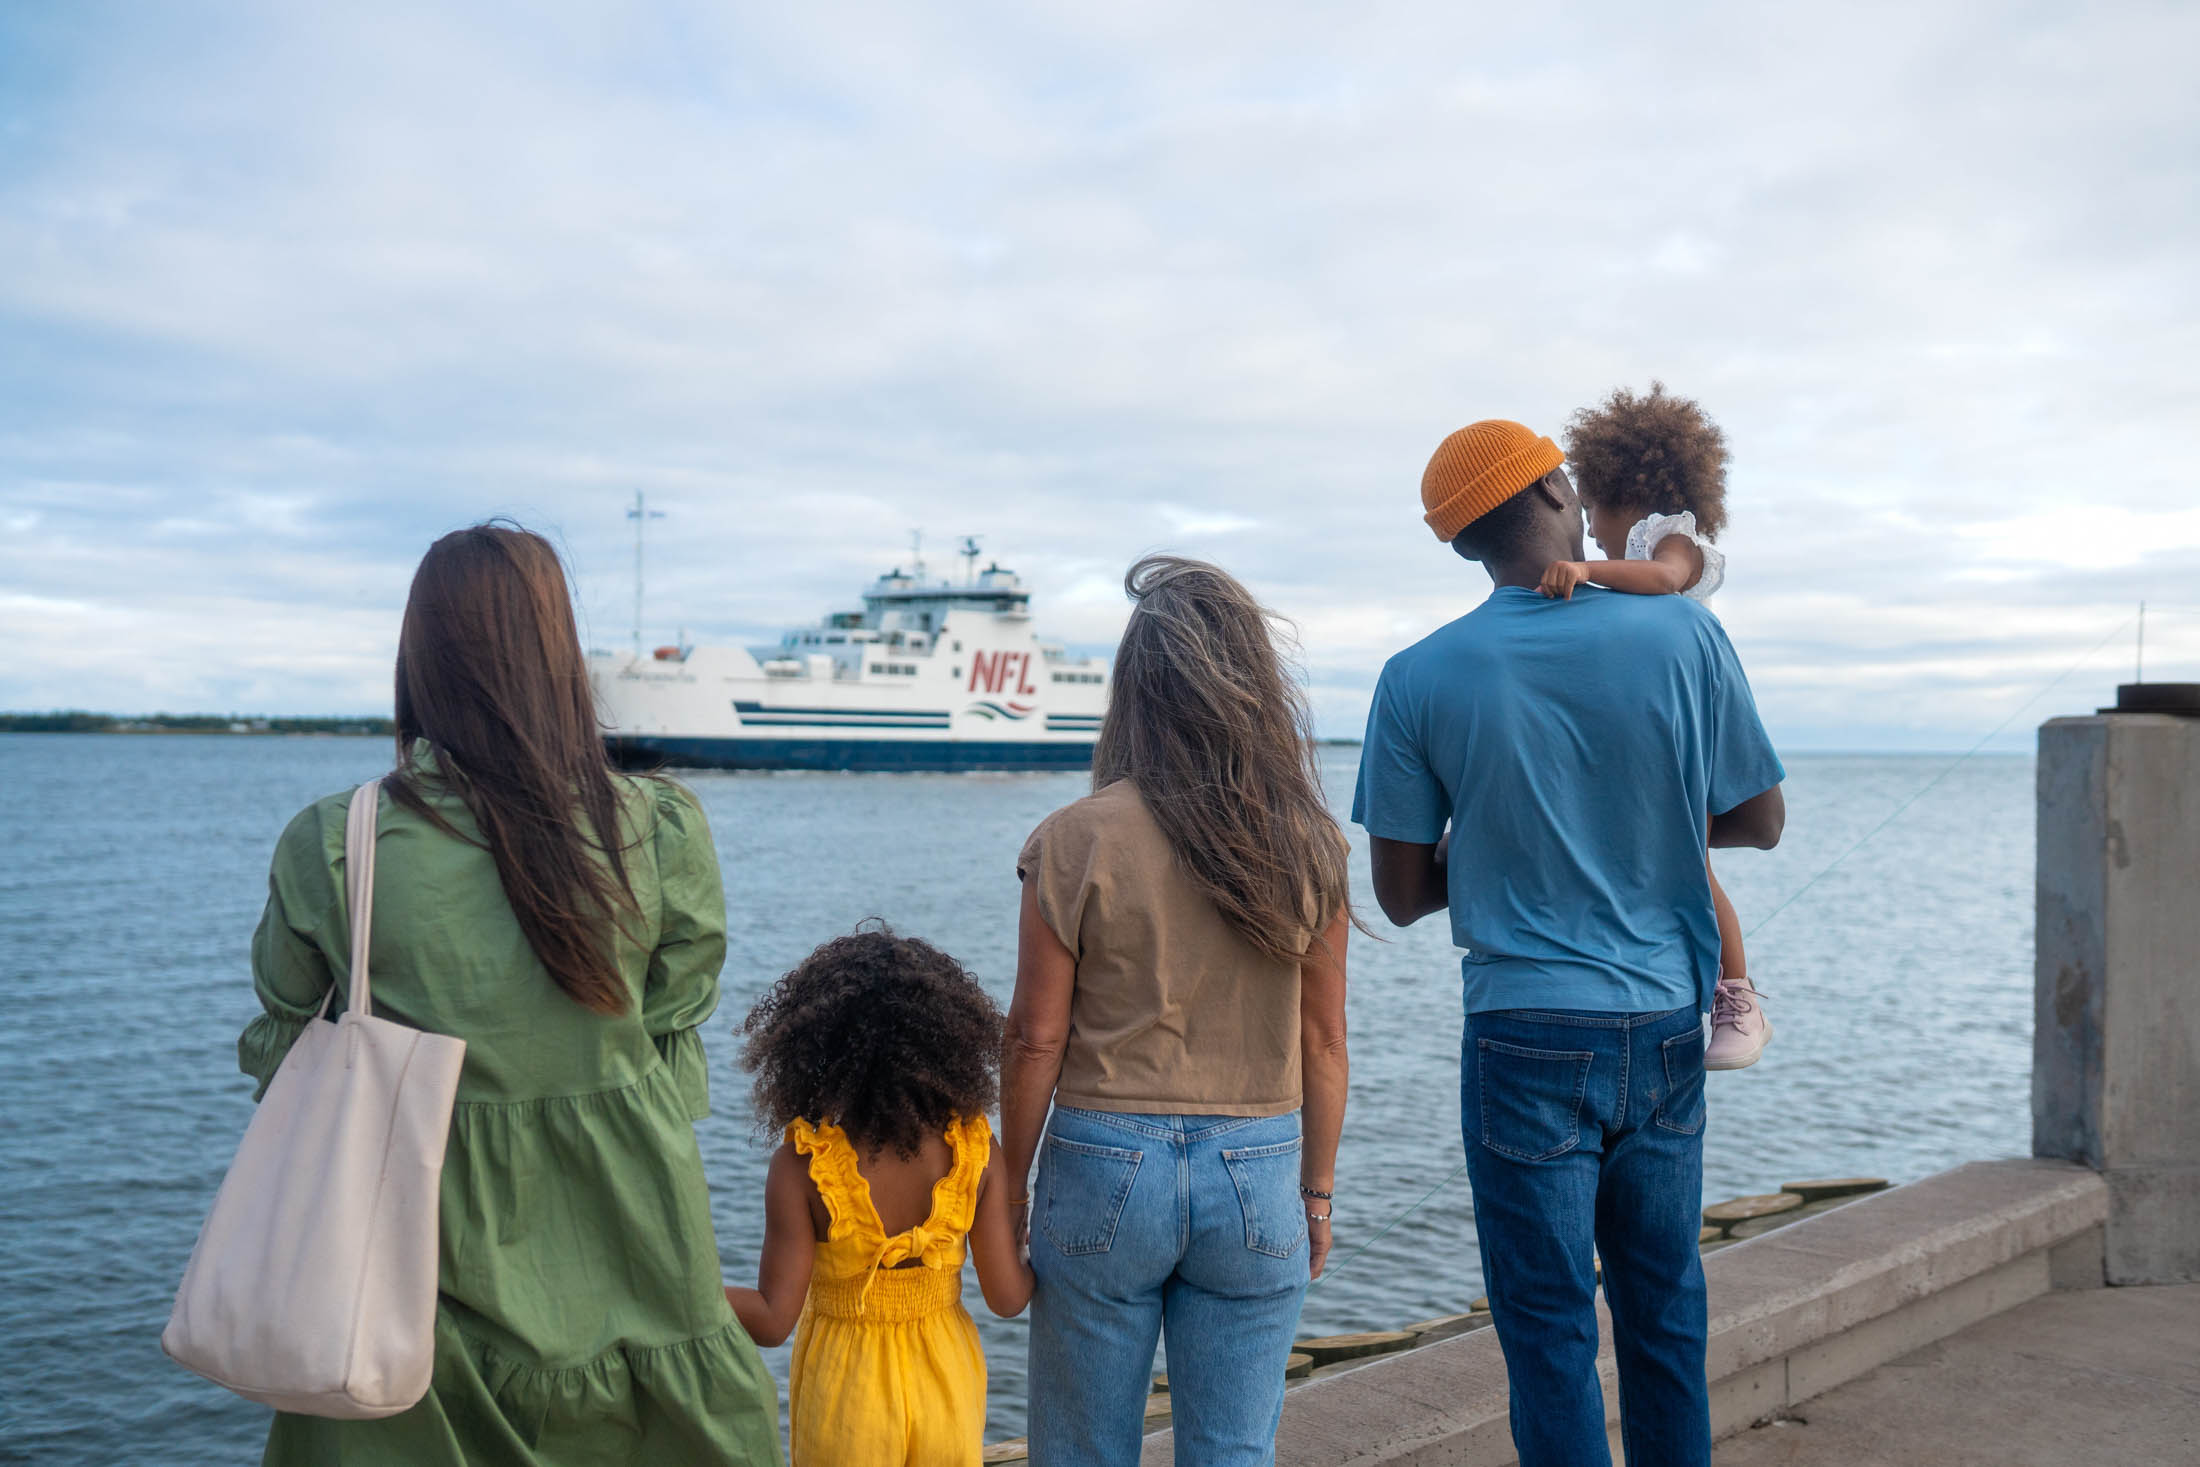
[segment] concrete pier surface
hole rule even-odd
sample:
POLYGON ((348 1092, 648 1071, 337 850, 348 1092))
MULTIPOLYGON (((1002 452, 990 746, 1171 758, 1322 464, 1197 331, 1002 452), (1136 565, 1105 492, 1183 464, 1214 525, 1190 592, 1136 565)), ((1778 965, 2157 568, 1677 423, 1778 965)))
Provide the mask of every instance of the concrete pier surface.
POLYGON ((1789 1420, 1755 1427, 1718 1444, 1714 1467, 2066 1467, 2070 1464, 2188 1464, 2200 1462, 2200 1284, 2056 1291, 2049 1293, 1887 1363, 1792 1410, 1789 1420))

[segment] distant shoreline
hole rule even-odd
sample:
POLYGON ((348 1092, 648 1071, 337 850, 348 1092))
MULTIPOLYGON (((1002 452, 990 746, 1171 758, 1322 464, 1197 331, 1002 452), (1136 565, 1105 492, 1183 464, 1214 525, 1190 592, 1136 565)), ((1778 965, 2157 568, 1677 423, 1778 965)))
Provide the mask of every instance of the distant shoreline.
MULTIPOLYGON (((0 714, 0 733, 175 734, 198 735, 301 735, 395 737, 393 719, 367 716, 275 717, 203 714, 115 715, 77 711, 0 714)), ((2001 757, 2032 757, 2030 749, 2014 748, 1963 751, 1955 748, 1868 748, 1806 745, 1783 750, 1791 758, 1903 758, 1968 760, 2001 757)), ((1355 737, 1316 737, 1315 744, 1323 748, 1360 748, 1362 740, 1355 737)))
MULTIPOLYGON (((239 734, 321 734, 394 737, 394 723, 390 719, 357 717, 302 717, 268 718, 227 715, 159 715, 127 716, 71 711, 51 713, 0 713, 0 733, 134 733, 239 734)), ((1337 737, 1314 740, 1321 747, 1360 747, 1362 739, 1337 737)))
MULTIPOLYGON (((206 714, 176 715, 172 714, 120 715, 73 710, 35 713, 0 713, 0 733, 121 733, 252 734, 323 734, 394 737, 394 722, 387 718, 351 716, 303 717, 271 717, 206 714)), ((1316 744, 1326 747, 1359 747, 1360 738, 1317 738, 1316 744)))
POLYGON ((71 710, 39 713, 0 713, 0 733, 187 734, 220 735, 321 735, 394 737, 394 721, 372 716, 266 717, 244 715, 186 714, 118 715, 71 710))

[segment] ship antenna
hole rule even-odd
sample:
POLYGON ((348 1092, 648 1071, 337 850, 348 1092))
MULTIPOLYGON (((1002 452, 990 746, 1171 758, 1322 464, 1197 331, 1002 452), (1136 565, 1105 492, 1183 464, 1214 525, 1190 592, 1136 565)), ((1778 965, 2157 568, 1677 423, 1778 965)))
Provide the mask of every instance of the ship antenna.
POLYGON ((912 577, 920 586, 923 582, 925 568, 921 552, 922 530, 911 530, 912 577))
POLYGON ((967 535, 962 538, 962 544, 959 554, 966 560, 966 584, 975 584, 975 560, 981 555, 979 537, 967 535))
POLYGON ((634 504, 626 513, 628 519, 635 521, 635 541, 633 655, 636 661, 640 661, 642 650, 644 563, 644 528, 648 519, 665 517, 664 512, 648 510, 643 492, 637 489, 634 504))

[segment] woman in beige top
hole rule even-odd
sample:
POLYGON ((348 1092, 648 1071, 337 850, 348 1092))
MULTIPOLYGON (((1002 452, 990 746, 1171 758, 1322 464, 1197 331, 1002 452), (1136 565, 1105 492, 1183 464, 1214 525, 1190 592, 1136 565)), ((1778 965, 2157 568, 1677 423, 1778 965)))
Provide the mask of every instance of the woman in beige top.
POLYGON ((1203 562, 1153 555, 1132 566, 1125 585, 1135 604, 1113 668, 1110 702, 1095 752, 1094 793, 1044 820, 1023 848, 1019 962, 1002 1072, 1004 1172, 1027 1211, 1036 1288, 1030 1339, 1030 1458, 1041 1467, 1137 1462, 1157 1340, 1165 1334, 1179 1464, 1269 1463, 1301 1298, 1329 1254, 1334 1161, 1345 1101, 1346 844, 1320 792, 1304 699, 1279 658, 1267 613, 1232 577, 1203 562), (1021 1195, 1045 1132, 1035 1193, 1021 1195))

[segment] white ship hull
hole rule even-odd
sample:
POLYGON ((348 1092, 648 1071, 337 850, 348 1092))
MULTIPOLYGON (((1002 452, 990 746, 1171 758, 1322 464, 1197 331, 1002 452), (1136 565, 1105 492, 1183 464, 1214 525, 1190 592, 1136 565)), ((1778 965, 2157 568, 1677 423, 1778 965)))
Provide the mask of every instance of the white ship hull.
POLYGON ((991 569, 961 585, 927 584, 898 574, 881 579, 866 596, 866 611, 829 617, 822 626, 789 632, 775 648, 665 647, 644 656, 593 654, 589 670, 610 746, 622 762, 765 770, 1031 770, 1088 768, 1106 697, 1105 664, 1069 656, 1032 635, 1025 593, 1011 573, 991 569))

